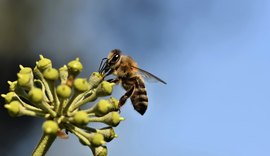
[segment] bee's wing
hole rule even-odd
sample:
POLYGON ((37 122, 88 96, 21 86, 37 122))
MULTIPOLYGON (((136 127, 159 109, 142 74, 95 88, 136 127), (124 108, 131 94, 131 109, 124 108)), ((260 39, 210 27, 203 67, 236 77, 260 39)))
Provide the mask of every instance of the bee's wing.
POLYGON ((156 82, 154 81, 160 82, 164 84, 168 84, 166 82, 154 75, 144 70, 137 67, 132 66, 134 67, 132 68, 135 68, 137 71, 145 80, 149 81, 153 81, 156 82))

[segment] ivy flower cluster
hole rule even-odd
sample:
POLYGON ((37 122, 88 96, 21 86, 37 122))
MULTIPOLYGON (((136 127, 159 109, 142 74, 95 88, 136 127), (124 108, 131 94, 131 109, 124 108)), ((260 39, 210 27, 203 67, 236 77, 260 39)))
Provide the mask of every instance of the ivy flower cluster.
POLYGON ((39 117, 45 119, 42 126, 43 134, 39 143, 33 152, 33 156, 41 156, 45 154, 57 136, 61 138, 66 138, 68 132, 77 136, 81 144, 88 146, 91 150, 94 156, 106 156, 107 152, 106 143, 109 142, 117 136, 113 128, 117 126, 124 118, 120 116, 119 109, 118 100, 112 97, 102 98, 97 102, 97 98, 111 95, 114 84, 104 81, 103 75, 97 72, 92 73, 89 79, 77 77, 82 70, 83 66, 78 58, 70 62, 59 69, 53 68, 51 60, 40 55, 40 60, 36 62, 34 69, 20 65, 20 70, 17 74, 18 79, 12 82, 8 80, 9 88, 9 92, 2 95, 6 103, 4 106, 8 111, 9 115, 13 117, 26 116, 39 117), (88 123, 100 122, 106 125, 106 127, 99 129, 88 126, 88 123), (86 109, 82 109, 81 106, 90 102, 94 103, 86 109))

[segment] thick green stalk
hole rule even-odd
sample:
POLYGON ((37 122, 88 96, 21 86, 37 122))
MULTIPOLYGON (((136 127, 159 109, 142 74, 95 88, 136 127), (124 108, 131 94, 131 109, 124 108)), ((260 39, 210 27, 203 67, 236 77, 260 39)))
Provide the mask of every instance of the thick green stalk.
POLYGON ((44 156, 52 144, 56 138, 56 135, 47 134, 43 133, 43 134, 42 138, 41 138, 39 143, 35 149, 33 153, 33 156, 44 156))

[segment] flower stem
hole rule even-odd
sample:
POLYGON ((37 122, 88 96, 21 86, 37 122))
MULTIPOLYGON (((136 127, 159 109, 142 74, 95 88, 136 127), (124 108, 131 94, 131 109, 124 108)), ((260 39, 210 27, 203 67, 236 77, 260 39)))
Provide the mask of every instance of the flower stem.
POLYGON ((43 135, 40 140, 39 143, 33 152, 33 156, 44 156, 56 138, 56 135, 52 135, 43 133, 43 135))
POLYGON ((70 110, 70 112, 72 112, 81 106, 89 102, 90 102, 94 101, 97 97, 96 92, 94 91, 88 93, 91 93, 89 94, 91 95, 86 98, 77 103, 76 103, 69 108, 70 110))

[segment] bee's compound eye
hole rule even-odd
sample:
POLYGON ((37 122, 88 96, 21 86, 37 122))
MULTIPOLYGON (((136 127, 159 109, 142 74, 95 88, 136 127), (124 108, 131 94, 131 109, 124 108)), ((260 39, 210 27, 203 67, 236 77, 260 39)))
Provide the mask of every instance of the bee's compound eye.
POLYGON ((117 53, 111 60, 112 63, 116 63, 119 59, 119 57, 120 57, 117 53))

